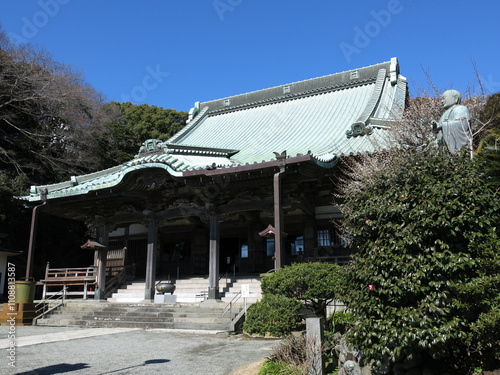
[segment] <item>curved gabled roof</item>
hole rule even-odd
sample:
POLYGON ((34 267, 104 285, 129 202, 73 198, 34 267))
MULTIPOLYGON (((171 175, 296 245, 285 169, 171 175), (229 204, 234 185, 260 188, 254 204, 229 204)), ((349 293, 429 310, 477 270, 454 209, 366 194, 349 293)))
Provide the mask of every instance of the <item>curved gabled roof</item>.
POLYGON ((47 188, 48 199, 85 194, 89 192, 119 185, 127 174, 140 169, 161 168, 174 177, 181 177, 196 170, 223 169, 230 174, 232 168, 275 160, 275 152, 286 150, 288 156, 310 155, 311 159, 324 168, 331 167, 339 157, 373 152, 387 145, 387 128, 391 122, 399 117, 403 111, 407 92, 406 79, 400 75, 397 59, 367 67, 203 103, 196 103, 190 114, 188 124, 168 141, 148 140, 134 159, 114 168, 86 175, 73 177, 70 181, 39 187, 33 187, 31 195, 22 199, 34 201, 41 201, 40 192, 47 188))
POLYGON ((399 75, 399 68, 396 58, 388 62, 368 67, 231 97, 198 104, 190 111, 191 119, 187 126, 166 142, 170 145, 176 145, 215 148, 228 148, 240 150, 230 159, 239 165, 272 160, 275 152, 286 150, 288 155, 292 156, 309 153, 323 160, 329 155, 333 157, 370 152, 383 141, 380 136, 385 132, 374 131, 370 137, 354 136, 346 138, 346 131, 350 131, 353 124, 361 124, 365 127, 383 129, 385 122, 396 119, 403 111, 407 91, 405 78, 399 75))

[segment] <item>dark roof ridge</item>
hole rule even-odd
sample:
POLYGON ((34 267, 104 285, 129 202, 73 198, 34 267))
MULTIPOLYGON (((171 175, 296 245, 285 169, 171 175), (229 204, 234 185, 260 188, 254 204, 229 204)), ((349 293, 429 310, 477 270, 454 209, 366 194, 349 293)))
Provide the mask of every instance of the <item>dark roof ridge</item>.
POLYGON ((386 72, 390 72, 390 67, 391 61, 385 62, 365 67, 305 80, 295 82, 223 98, 200 103, 200 108, 204 108, 208 107, 211 114, 233 110, 241 109, 248 106, 259 105, 285 100, 290 100, 309 95, 360 85, 376 80, 379 69, 386 69, 386 72))
POLYGON ((208 108, 210 115, 217 115, 221 114, 245 109, 255 107, 272 104, 280 102, 289 101, 307 97, 317 95, 323 94, 335 91, 344 90, 353 87, 360 86, 371 83, 375 81, 375 79, 371 78, 364 81, 358 81, 355 83, 349 85, 348 84, 328 87, 323 87, 302 92, 293 94, 287 94, 282 96, 266 98, 258 101, 245 103, 237 105, 224 107, 211 110, 207 106, 203 109, 208 108))

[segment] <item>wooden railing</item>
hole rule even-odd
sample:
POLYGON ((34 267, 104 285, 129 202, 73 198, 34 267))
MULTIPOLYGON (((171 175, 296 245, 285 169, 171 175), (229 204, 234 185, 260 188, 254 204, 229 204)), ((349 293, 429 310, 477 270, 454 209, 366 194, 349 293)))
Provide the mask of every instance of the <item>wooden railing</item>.
POLYGON ((45 278, 39 281, 43 286, 43 294, 42 298, 44 299, 48 296, 57 294, 61 289, 62 286, 64 290, 64 296, 71 295, 81 295, 85 300, 90 295, 94 295, 97 279, 97 269, 94 265, 89 267, 81 268, 62 268, 46 269, 45 278), (57 291, 52 290, 57 287, 57 291))

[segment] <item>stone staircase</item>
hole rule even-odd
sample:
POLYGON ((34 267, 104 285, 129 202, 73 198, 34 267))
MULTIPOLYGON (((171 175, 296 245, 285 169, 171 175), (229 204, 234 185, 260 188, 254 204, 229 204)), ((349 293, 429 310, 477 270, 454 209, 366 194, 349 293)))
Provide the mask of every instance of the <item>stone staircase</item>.
POLYGON ((74 326, 95 328, 100 327, 115 327, 151 329, 155 328, 170 329, 211 330, 227 331, 231 330, 231 322, 238 312, 234 311, 231 317, 226 313, 223 317, 224 303, 208 302, 184 305, 178 304, 173 305, 167 304, 141 303, 132 304, 128 303, 116 303, 93 301, 84 302, 73 300, 69 300, 62 306, 52 312, 47 316, 37 321, 36 325, 51 326, 74 326))
MULTIPOLYGON (((252 276, 245 276, 233 278, 226 283, 226 286, 221 289, 221 300, 225 303, 229 303, 242 289, 242 285, 247 284, 249 288, 249 297, 247 297, 247 303, 250 304, 261 300, 262 298, 261 286, 260 277, 252 276)), ((241 297, 238 302, 242 303, 243 299, 241 297)))
POLYGON ((239 314, 238 320, 240 320, 245 300, 238 295, 244 283, 248 285, 249 295, 246 299, 247 307, 254 302, 261 299, 260 277, 244 277, 221 279, 220 284, 221 301, 205 300, 208 287, 208 278, 201 278, 181 279, 175 281, 176 288, 174 295, 177 299, 175 303, 154 303, 144 300, 144 293, 145 285, 144 281, 133 281, 124 286, 105 301, 69 299, 61 306, 37 321, 36 325, 57 326, 111 327, 210 330, 231 331, 235 329, 233 319, 239 314), (227 308, 230 303, 232 308, 227 308))
MULTIPOLYGON (((235 278, 222 278, 219 283, 219 291, 222 302, 229 303, 241 290, 241 284, 248 284, 250 293, 246 303, 252 303, 261 300, 260 277, 237 277, 235 278)), ((175 281, 176 289, 174 293, 177 303, 198 303, 203 301, 206 297, 208 286, 208 277, 194 277, 196 278, 179 279, 175 281)), ((137 303, 144 302, 144 297, 145 283, 142 279, 129 282, 107 299, 109 302, 124 303, 137 303)))

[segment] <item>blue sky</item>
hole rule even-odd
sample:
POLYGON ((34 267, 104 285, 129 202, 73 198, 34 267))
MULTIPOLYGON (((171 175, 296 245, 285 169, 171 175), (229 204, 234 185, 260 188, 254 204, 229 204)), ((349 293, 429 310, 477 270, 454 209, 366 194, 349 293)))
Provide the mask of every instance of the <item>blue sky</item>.
POLYGON ((351 1, 329 0, 136 0, 8 0, 0 2, 0 20, 4 31, 16 41, 33 43, 49 51, 57 62, 70 64, 83 73, 87 81, 110 101, 130 101, 186 111, 197 101, 206 101, 370 65, 398 57, 402 74, 408 78, 411 95, 416 96, 422 88, 428 89, 426 72, 440 91, 453 87, 463 92, 477 85, 475 65, 489 94, 500 91, 500 2, 493 0, 483 1, 413 0, 351 1))

